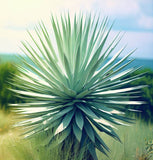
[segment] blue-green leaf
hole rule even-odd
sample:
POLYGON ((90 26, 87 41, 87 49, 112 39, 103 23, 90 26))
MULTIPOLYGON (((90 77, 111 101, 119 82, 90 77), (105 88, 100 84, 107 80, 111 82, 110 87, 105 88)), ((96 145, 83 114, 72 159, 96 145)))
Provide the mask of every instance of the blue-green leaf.
POLYGON ((82 130, 84 125, 84 118, 81 112, 82 111, 77 110, 76 114, 75 115, 75 120, 78 127, 82 130))
POLYGON ((94 133, 93 128, 88 120, 85 119, 85 120, 84 124, 85 122, 84 126, 86 133, 93 143, 95 143, 95 137, 94 133))
POLYGON ((82 133, 81 129, 75 124, 77 123, 73 123, 73 132, 75 136, 79 142, 81 141, 82 133))
POLYGON ((54 135, 55 135, 61 132, 67 128, 71 121, 75 111, 73 110, 68 113, 66 115, 62 121, 61 123, 56 130, 54 135))

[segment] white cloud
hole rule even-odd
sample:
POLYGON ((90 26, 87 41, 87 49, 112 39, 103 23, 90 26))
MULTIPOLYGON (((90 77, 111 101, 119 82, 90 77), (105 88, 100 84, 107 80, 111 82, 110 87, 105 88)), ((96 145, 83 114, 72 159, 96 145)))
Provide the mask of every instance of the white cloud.
POLYGON ((112 16, 121 16, 121 17, 125 16, 134 15, 138 14, 140 10, 139 3, 138 5, 137 1, 130 0, 126 1, 128 0, 98 0, 94 2, 96 3, 95 4, 97 8, 106 14, 108 14, 112 16))
POLYGON ((98 11, 102 13, 109 14, 109 15, 114 17, 119 16, 123 17, 125 16, 136 15, 140 13, 140 9, 139 0, 134 0, 136 1, 130 0, 79 0, 0 0, 0 13, 1 11, 0 18, 0 25, 1 27, 10 26, 27 26, 31 23, 36 23, 41 19, 46 19, 47 16, 48 18, 51 12, 58 14, 56 13, 58 13, 69 10, 71 14, 75 12, 82 11, 91 11, 95 12, 98 11))
MULTIPOLYGON (((124 36, 119 45, 120 47, 125 45, 126 43, 127 45, 126 53, 125 51, 123 54, 123 55, 127 53, 129 51, 133 50, 137 48, 136 52, 135 53, 134 52, 132 56, 138 58, 146 58, 153 59, 153 45, 152 47, 153 41, 153 33, 151 32, 135 32, 129 31, 127 32, 126 32, 124 36)), ((114 35, 116 33, 115 31, 114 35)))
POLYGON ((0 0, 0 48, 0 52, 20 52, 19 45, 20 47, 20 41, 25 39, 25 28, 30 28, 28 27, 34 24, 37 24, 39 20, 43 20, 48 26, 50 23, 50 14, 53 13, 57 14, 65 11, 69 11, 71 14, 75 12, 77 12, 81 10, 89 11, 91 7, 92 1, 93 0, 83 0, 85 1, 79 0, 72 0, 74 1, 68 0, 0 0))
POLYGON ((1 14, 0 15, 0 26, 11 26, 9 25, 16 26, 26 26, 30 23, 35 23, 39 20, 42 19, 46 19, 46 17, 49 17, 51 12, 56 13, 57 13, 61 12, 65 10, 69 10, 71 13, 82 9, 86 10, 90 10, 92 2, 92 0, 83 0, 85 1, 79 0, 72 0, 74 1, 68 0, 4 0, 0 0, 0 5, 1 3, 0 10, 1 14))
POLYGON ((20 43, 20 41, 25 39, 26 35, 25 32, 27 31, 20 31, 12 30, 0 29, 0 52, 3 53, 7 52, 10 53, 19 53, 20 51, 19 47, 20 43))
POLYGON ((143 15, 142 14, 138 20, 138 22, 139 26, 147 29, 153 29, 153 17, 143 15))

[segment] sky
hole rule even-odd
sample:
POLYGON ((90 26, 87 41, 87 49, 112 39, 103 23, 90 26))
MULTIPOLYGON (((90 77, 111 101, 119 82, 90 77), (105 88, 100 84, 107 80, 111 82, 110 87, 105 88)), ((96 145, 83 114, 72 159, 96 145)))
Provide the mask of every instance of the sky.
POLYGON ((56 15, 69 11, 70 14, 79 13, 81 10, 84 14, 89 13, 95 14, 97 13, 101 15, 101 17, 108 15, 112 21, 115 19, 115 23, 112 32, 112 36, 119 31, 126 32, 122 40, 120 45, 128 44, 128 50, 132 50, 136 48, 138 49, 133 55, 133 57, 140 58, 153 59, 153 0, 0 0, 0 53, 17 53, 21 54, 22 52, 20 49, 21 44, 20 41, 25 40, 27 34, 26 29, 33 31, 35 25, 41 20, 43 20, 45 24, 50 25, 50 17, 51 13, 56 15))

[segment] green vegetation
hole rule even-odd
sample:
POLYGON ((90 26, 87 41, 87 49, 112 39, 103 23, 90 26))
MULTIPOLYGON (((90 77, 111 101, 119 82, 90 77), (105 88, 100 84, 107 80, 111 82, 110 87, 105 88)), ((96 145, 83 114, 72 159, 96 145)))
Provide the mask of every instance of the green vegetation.
POLYGON ((149 69, 143 69, 138 71, 137 71, 133 74, 131 75, 133 76, 139 74, 144 73, 146 72, 145 76, 142 78, 131 83, 130 86, 145 85, 146 85, 148 86, 142 89, 142 93, 138 94, 141 96, 137 98, 136 99, 140 101, 144 101, 147 103, 139 106, 132 106, 136 109, 142 110, 140 111, 142 112, 138 112, 137 115, 142 118, 146 121, 151 120, 153 123, 153 71, 149 69))
MULTIPOLYGON (((152 160, 150 159, 142 159, 142 158, 145 154, 146 158, 148 156, 146 150, 146 140, 148 141, 153 140, 153 125, 150 123, 147 124, 140 120, 138 120, 137 119, 136 124, 132 124, 131 126, 125 127, 120 127, 118 131, 117 132, 119 135, 122 141, 122 144, 119 143, 114 141, 113 139, 112 142, 108 136, 104 136, 105 137, 105 141, 108 142, 111 150, 111 154, 109 154, 111 160, 152 160)), ((99 160, 110 160, 106 157, 104 155, 101 159, 99 155, 99 160)), ((151 153, 148 155, 151 156, 151 153)), ((104 135, 100 135, 102 136, 104 135)))
POLYGON ((138 154, 136 155, 137 159, 138 160, 148 160, 153 159, 153 140, 148 140, 150 141, 144 140, 146 141, 145 146, 145 148, 142 154, 139 154, 139 151, 138 154))
POLYGON ((9 105, 7 104, 12 103, 16 103, 20 101, 21 101, 21 99, 16 97, 13 92, 8 89, 11 89, 12 87, 13 86, 9 83, 14 76, 17 72, 17 68, 12 64, 14 63, 8 62, 6 63, 1 63, 0 66, 0 108, 4 108, 2 109, 7 110, 9 109, 9 105))
MULTIPOLYGON (((0 127, 1 127, 0 132, 0 159, 3 160, 72 160, 71 145, 72 145, 71 141, 66 143, 65 148, 61 148, 61 146, 57 146, 50 150, 40 145, 46 140, 45 132, 40 136, 37 135, 32 139, 23 140, 19 135, 23 132, 16 128, 12 128, 11 125, 15 123, 15 119, 16 115, 0 112, 0 127)), ((107 157, 97 150, 97 155, 99 160, 151 160, 152 153, 150 149, 151 145, 151 141, 153 140, 153 124, 149 123, 149 124, 144 123, 140 120, 137 120, 136 123, 128 127, 120 126, 117 132, 121 139, 122 143, 116 141, 109 137, 105 134, 100 133, 100 135, 110 147, 111 151, 111 154, 109 154, 109 158, 107 157)), ((74 160, 81 160, 83 155, 79 152, 79 158, 77 152, 73 154, 74 160)))

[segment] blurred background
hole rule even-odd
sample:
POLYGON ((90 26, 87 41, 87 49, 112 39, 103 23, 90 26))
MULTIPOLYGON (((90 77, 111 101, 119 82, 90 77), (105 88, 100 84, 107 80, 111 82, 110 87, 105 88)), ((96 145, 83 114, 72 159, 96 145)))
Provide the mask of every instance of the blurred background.
MULTIPOLYGON (((29 155, 30 159, 36 159, 35 154, 30 148, 25 148, 30 144, 24 144, 24 148, 21 152, 20 143, 16 143, 16 137, 18 142, 21 141, 17 138, 20 131, 12 130, 11 126, 14 115, 11 111, 11 109, 8 104, 13 103, 22 102, 23 100, 14 96, 14 94, 8 89, 13 87, 9 82, 17 72, 17 68, 13 65, 20 62, 15 55, 19 54, 23 54, 20 48, 21 44, 20 41, 28 39, 26 30, 33 32, 36 24, 42 19, 49 29, 50 23, 50 17, 51 13, 57 15, 69 12, 72 16, 76 13, 81 13, 86 14, 90 13, 102 16, 109 16, 110 22, 115 21, 109 40, 120 31, 124 32, 125 34, 120 43, 119 48, 127 44, 127 49, 122 55, 126 54, 133 49, 137 48, 136 52, 131 57, 136 58, 132 65, 135 66, 142 66, 142 68, 134 74, 145 72, 147 72, 143 79, 131 83, 130 86, 135 85, 146 84, 149 86, 142 90, 142 97, 138 99, 148 102, 144 105, 136 107, 142 112, 130 116, 137 118, 136 124, 133 128, 133 132, 129 130, 121 130, 121 136, 124 144, 123 148, 126 152, 122 152, 121 158, 127 157, 128 157, 126 153, 130 153, 129 160, 130 160, 132 155, 137 159, 142 158, 145 154, 151 156, 150 150, 147 150, 148 144, 152 144, 153 136, 153 0, 72 0, 55 0, 57 1, 49 0, 0 0, 0 66, 0 159, 10 160, 27 159, 25 155, 29 155), (136 142, 133 145, 133 135, 136 128, 137 128, 136 137, 137 138, 139 134, 139 142, 141 141, 141 143, 136 142), (133 149, 131 152, 131 146, 124 142, 126 141, 125 136, 128 131, 129 135, 128 143, 132 143, 133 149), (8 152, 8 145, 11 149, 11 142, 19 147, 8 152), (143 131, 140 130, 144 127, 143 131), (141 133, 145 130, 144 134, 141 133), (4 149, 6 153, 5 155, 4 149)), ((117 157, 116 157, 117 160, 122 159, 117 157)), ((119 144, 115 144, 120 148, 119 144)))

